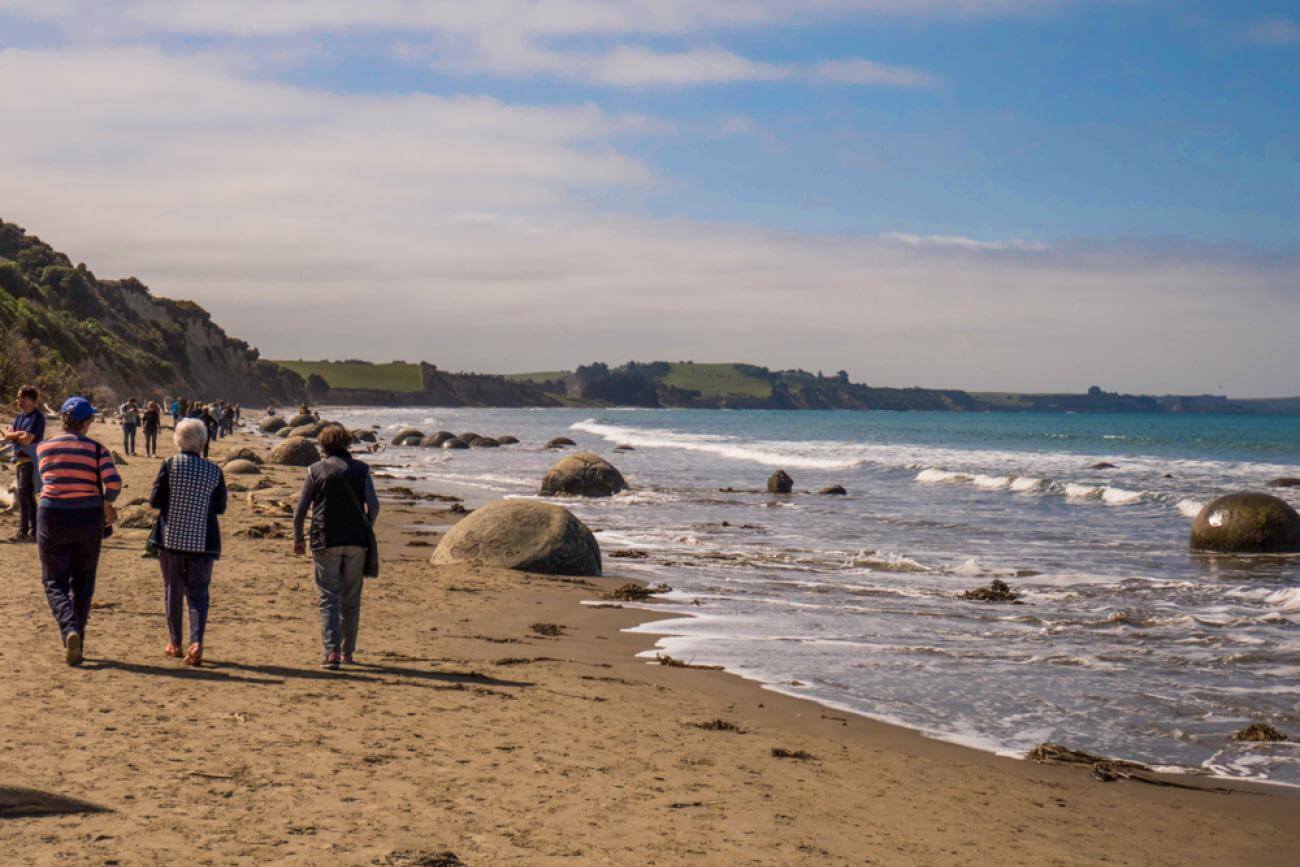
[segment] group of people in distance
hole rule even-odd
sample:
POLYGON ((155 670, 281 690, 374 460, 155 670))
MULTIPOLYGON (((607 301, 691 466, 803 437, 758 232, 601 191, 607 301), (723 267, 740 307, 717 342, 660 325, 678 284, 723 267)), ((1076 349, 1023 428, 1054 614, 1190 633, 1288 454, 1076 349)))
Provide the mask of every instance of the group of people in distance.
MULTIPOLYGON (((58 414, 62 432, 47 437, 45 415, 37 388, 25 385, 17 393, 18 416, 2 435, 15 463, 20 527, 14 543, 36 543, 46 597, 60 632, 67 664, 81 665, 103 540, 111 535, 118 516, 114 505, 124 485, 110 450, 88 435, 98 413, 88 399, 74 395, 63 402, 58 414)), ((147 502, 159 512, 147 546, 160 560, 168 638, 164 653, 195 667, 202 663, 213 569, 221 554, 220 516, 227 510, 227 489, 222 468, 207 459, 211 439, 233 433, 240 407, 223 401, 207 405, 178 398, 170 404, 176 452, 161 463, 147 502), (189 612, 188 642, 182 640, 185 609, 189 612)), ((340 425, 328 425, 318 436, 324 458, 307 469, 294 514, 294 555, 305 556, 310 542, 318 590, 322 635, 322 666, 332 669, 354 662, 364 576, 376 574, 377 553, 373 529, 380 507, 368 465, 350 455, 351 434, 340 425), (304 531, 310 514, 310 534, 304 531)), ((142 409, 133 397, 119 408, 127 454, 133 454, 136 428, 144 428, 146 456, 156 456, 162 408, 151 400, 142 409)))

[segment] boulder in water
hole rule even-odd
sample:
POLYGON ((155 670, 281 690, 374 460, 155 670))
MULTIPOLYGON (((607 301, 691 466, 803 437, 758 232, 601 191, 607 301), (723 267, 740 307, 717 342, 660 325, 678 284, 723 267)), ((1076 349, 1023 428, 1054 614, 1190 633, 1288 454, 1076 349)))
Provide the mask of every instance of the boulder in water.
POLYGON ((494 438, 479 436, 468 443, 472 448, 495 448, 500 446, 500 442, 494 438))
POLYGON ((447 440, 455 438, 455 435, 448 431, 439 431, 434 434, 429 435, 425 437, 420 441, 419 446, 426 448, 440 448, 447 440))
POLYGON ((258 423, 258 429, 264 433, 274 433, 289 426, 286 420, 279 416, 267 416, 258 423))
POLYGON ((310 440, 300 437, 290 437, 280 444, 271 452, 270 463, 287 466, 306 467, 315 463, 321 459, 318 449, 310 440))
POLYGON ((315 422, 317 419, 314 415, 307 413, 299 413, 288 420, 287 425, 290 427, 297 427, 315 422))
POLYGON ((1282 477, 1268 481, 1267 486, 1273 488, 1285 488, 1300 487, 1300 478, 1292 477, 1282 477))
POLYGON ((472 444, 474 440, 478 439, 480 435, 474 432, 465 432, 457 435, 457 438, 468 444, 472 444))
POLYGON ((545 448, 550 449, 558 449, 568 447, 576 446, 575 442, 569 438, 561 436, 552 439, 547 442, 545 448))
POLYGON ((391 441, 391 445, 398 446, 404 446, 419 445, 424 438, 424 433, 418 429, 411 427, 407 427, 398 431, 391 441))
POLYGON ((590 497, 607 497, 626 489, 628 485, 621 473, 612 465, 594 453, 580 452, 562 459, 550 468, 543 479, 539 493, 543 495, 568 495, 590 497))
POLYGON ((818 492, 818 494, 823 495, 843 496, 847 495, 847 490, 842 486, 837 484, 822 488, 818 492))
POLYGON ((288 435, 292 437, 317 438, 326 425, 325 423, 318 421, 306 424, 292 427, 288 435))
POLYGON ((568 510, 553 504, 526 500, 512 499, 497 502, 477 510, 453 526, 442 539, 432 557, 433 565, 478 564, 539 573, 580 576, 600 576, 602 567, 599 545, 590 530, 568 510))
POLYGON ((768 493, 787 494, 791 493, 793 486, 793 479, 783 470, 778 470, 768 479, 767 486, 768 493))
POLYGON ((238 458, 227 462, 224 466, 224 472, 229 475, 254 475, 262 473, 258 465, 249 460, 238 458))
POLYGON ((440 448, 448 450, 468 449, 469 445, 458 438, 454 436, 441 442, 440 448))
POLYGON ((1109 470, 1117 468, 1115 464, 1103 461, 1091 465, 1090 469, 1099 471, 1102 470, 1109 470))
POLYGON ((1300 551, 1300 516, 1287 502, 1268 494, 1245 492, 1223 496, 1205 505, 1192 523, 1190 543, 1192 550, 1227 553, 1283 553, 1300 551))
POLYGON ((246 460, 260 466, 264 462, 263 459, 257 452, 250 448, 245 447, 238 449, 227 455, 226 460, 228 462, 235 460, 246 460))
POLYGON ((511 435, 496 437, 498 444, 503 445, 518 444, 520 440, 516 437, 511 435))
POLYGON ((377 443, 377 437, 373 430, 365 429, 357 429, 350 431, 351 439, 353 443, 377 443))

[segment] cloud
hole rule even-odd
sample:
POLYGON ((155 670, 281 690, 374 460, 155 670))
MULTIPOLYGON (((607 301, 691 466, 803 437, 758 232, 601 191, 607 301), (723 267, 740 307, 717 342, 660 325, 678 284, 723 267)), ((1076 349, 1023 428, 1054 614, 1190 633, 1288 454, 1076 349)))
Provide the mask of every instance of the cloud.
POLYGON ((1247 40, 1257 44, 1271 46, 1287 46, 1300 44, 1300 26, 1293 20, 1282 17, 1273 17, 1259 20, 1248 26, 1245 35, 1247 40))
POLYGON ((105 276, 138 275, 162 295, 193 298, 211 309, 219 322, 275 357, 346 356, 423 358, 445 367, 487 370, 550 369, 598 358, 738 358, 776 366, 842 368, 871 383, 1007 388, 1084 388, 1093 381, 1127 389, 1200 389, 1221 382, 1238 395, 1292 390, 1300 348, 1292 333, 1300 312, 1300 264, 1295 257, 1260 261, 1183 248, 1167 251, 924 235, 819 236, 692 221, 641 218, 590 207, 589 194, 656 189, 668 182, 622 151, 639 136, 658 134, 655 118, 610 113, 588 105, 513 106, 488 98, 335 93, 250 78, 212 58, 181 57, 138 47, 0 52, 0 80, 31 83, 9 91, 0 146, 0 208, 5 219, 18 222, 105 276))

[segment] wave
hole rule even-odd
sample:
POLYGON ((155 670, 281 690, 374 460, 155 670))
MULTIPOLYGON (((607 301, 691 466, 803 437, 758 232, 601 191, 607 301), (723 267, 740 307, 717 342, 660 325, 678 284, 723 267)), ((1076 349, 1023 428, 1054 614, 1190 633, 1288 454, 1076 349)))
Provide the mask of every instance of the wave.
POLYGON ((1185 498, 1178 501, 1176 505, 1177 511, 1183 516, 1189 518, 1196 518, 1204 507, 1204 504, 1200 501, 1188 498, 1185 498))
POLYGON ((686 434, 664 429, 635 428, 601 424, 595 418, 571 424, 571 429, 594 434, 608 441, 628 444, 640 448, 669 448, 711 454, 726 458, 752 462, 775 467, 790 467, 812 469, 851 469, 865 464, 862 458, 835 455, 840 451, 853 448, 854 444, 830 442, 778 441, 763 441, 745 442, 733 437, 705 434, 686 434))

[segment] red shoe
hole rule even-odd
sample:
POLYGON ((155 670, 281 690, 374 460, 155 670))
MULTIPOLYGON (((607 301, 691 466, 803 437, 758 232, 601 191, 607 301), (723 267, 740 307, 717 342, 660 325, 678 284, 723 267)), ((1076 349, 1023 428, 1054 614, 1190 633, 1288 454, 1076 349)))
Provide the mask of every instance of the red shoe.
POLYGON ((202 648, 201 644, 195 643, 189 646, 184 658, 184 664, 192 666, 200 666, 202 658, 202 648))
POLYGON ((164 650, 164 654, 169 657, 177 658, 181 658, 183 654, 179 646, 169 643, 164 650))
POLYGON ((331 670, 337 670, 340 666, 340 654, 337 652, 330 652, 322 663, 322 667, 331 670))

